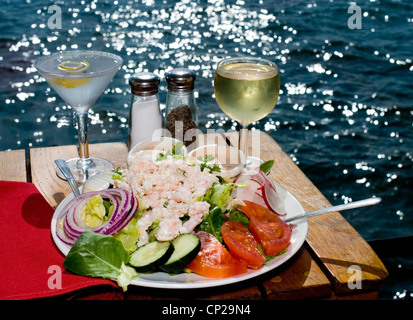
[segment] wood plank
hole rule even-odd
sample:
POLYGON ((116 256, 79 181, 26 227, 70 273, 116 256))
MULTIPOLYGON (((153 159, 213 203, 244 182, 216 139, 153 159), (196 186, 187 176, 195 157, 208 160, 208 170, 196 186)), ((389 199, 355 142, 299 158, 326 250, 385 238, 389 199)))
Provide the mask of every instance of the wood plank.
POLYGON ((25 150, 20 149, 22 150, 2 151, 0 153, 0 180, 9 181, 13 181, 26 182, 27 180, 26 159, 25 150))
MULTIPOLYGON (((308 218, 309 230, 306 240, 311 250, 320 261, 320 265, 326 273, 333 285, 336 294, 354 292, 354 290, 367 291, 380 287, 389 275, 384 265, 376 254, 368 244, 338 211, 327 214, 315 216, 308 218), (348 285, 357 276, 362 285, 361 290, 348 285), (355 271, 354 266, 359 268, 361 273, 355 271)), ((265 145, 266 149, 261 155, 261 159, 268 160, 273 157, 275 164, 270 177, 289 191, 300 201, 306 211, 310 211, 324 207, 328 207, 332 205, 272 138, 265 133, 261 132, 261 145, 265 145)))
MULTIPOLYGON (((73 145, 63 146, 41 148, 34 148, 30 150, 31 174, 33 182, 52 207, 56 208, 57 206, 71 191, 70 187, 66 181, 59 178, 56 174, 56 166, 54 162, 55 159, 70 159, 78 156, 77 147, 73 145)), ((125 143, 103 143, 90 145, 90 153, 91 155, 105 158, 111 161, 115 167, 125 168, 126 166, 127 147, 125 143)))
POLYGON ((264 281, 262 285, 265 291, 266 299, 271 300, 285 300, 315 298, 326 298, 331 296, 332 292, 332 287, 329 280, 306 249, 304 245, 297 253, 295 257, 283 265, 266 276, 271 276, 268 280, 264 281))

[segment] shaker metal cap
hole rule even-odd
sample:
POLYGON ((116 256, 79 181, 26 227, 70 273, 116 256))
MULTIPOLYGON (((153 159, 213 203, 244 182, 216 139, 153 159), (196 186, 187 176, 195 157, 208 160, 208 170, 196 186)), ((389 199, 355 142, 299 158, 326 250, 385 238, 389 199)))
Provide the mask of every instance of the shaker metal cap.
POLYGON ((143 96, 149 96, 158 93, 158 86, 160 82, 160 78, 153 73, 149 72, 140 72, 136 73, 130 78, 129 83, 131 86, 132 93, 136 95, 143 96))
POLYGON ((194 90, 194 84, 196 77, 195 72, 186 68, 176 68, 167 72, 165 77, 168 84, 168 90, 175 92, 186 92, 194 90))

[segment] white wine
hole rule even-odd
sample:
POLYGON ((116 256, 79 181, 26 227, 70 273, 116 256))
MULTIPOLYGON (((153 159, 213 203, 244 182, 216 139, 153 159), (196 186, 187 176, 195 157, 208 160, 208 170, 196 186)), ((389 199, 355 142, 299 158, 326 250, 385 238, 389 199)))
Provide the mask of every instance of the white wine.
POLYGON ((224 113, 236 120, 242 125, 247 125, 263 118, 270 113, 276 104, 278 98, 280 86, 280 82, 278 70, 275 66, 246 62, 236 62, 223 65, 217 70, 214 81, 214 89, 216 101, 224 113))

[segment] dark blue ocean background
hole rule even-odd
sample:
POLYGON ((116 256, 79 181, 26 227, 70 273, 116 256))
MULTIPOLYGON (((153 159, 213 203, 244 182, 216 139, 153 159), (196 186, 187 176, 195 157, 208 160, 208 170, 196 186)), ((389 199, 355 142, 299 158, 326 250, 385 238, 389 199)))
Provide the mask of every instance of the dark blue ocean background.
MULTIPOLYGON (((358 17, 353 2, 340 0, 307 1, 303 0, 194 0, 190 1, 142 0, 94 1, 0 0, 0 151, 70 144, 77 144, 77 132, 73 125, 72 111, 40 77, 32 65, 36 58, 59 50, 90 49, 114 52, 124 59, 123 67, 90 111, 89 143, 127 141, 130 94, 128 79, 136 71, 151 71, 163 77, 166 70, 173 67, 187 67, 197 72, 196 89, 201 128, 232 130, 237 126, 222 113, 214 100, 212 84, 216 63, 225 56, 253 55, 271 59, 279 65, 281 84, 280 98, 273 112, 252 126, 271 135, 333 205, 375 196, 383 197, 383 202, 379 206, 342 212, 344 216, 367 241, 413 235, 413 36, 413 1, 391 0, 363 0, 355 3, 361 11, 358 17), (61 10, 61 29, 50 29, 54 12, 47 10, 55 3, 61 10), (350 28, 354 22, 360 22, 359 28, 350 28)), ((396 284, 384 294, 391 299, 412 298, 411 273, 409 282, 396 284)), ((412 261, 394 263, 397 272, 412 271, 412 261)), ((160 99, 165 103, 166 85, 162 80, 160 99)))

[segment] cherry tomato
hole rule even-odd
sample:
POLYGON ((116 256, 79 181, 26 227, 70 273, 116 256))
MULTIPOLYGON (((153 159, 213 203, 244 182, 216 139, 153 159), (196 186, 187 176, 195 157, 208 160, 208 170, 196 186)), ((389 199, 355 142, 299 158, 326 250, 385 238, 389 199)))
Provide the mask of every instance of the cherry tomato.
POLYGON ((201 241, 201 247, 199 252, 195 259, 189 264, 187 268, 200 275, 212 278, 226 278, 238 275, 247 272, 247 263, 232 256, 224 246, 212 235, 206 232, 198 231, 197 234, 201 241))
POLYGON ((252 234, 261 246, 264 252, 268 256, 273 256, 278 254, 288 246, 291 238, 291 229, 289 225, 285 223, 282 219, 268 209, 260 205, 250 201, 244 201, 245 205, 241 207, 242 211, 250 218, 249 228, 252 234))
POLYGON ((266 260, 265 256, 257 249, 258 243, 250 232, 241 222, 231 221, 226 221, 221 227, 221 232, 225 243, 229 250, 232 255, 247 262, 249 267, 257 269, 262 267, 266 260))

